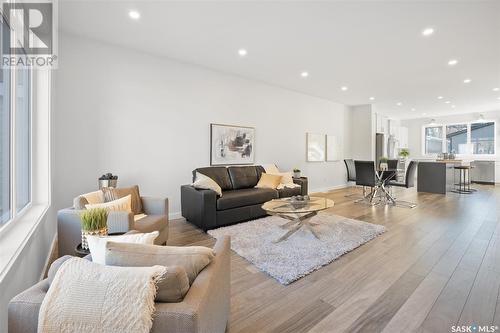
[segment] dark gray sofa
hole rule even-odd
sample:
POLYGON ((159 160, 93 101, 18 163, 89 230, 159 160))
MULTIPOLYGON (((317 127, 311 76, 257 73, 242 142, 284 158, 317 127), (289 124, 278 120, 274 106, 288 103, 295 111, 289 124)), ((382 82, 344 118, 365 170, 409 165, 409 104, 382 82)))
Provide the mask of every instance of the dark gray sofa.
POLYGON ((265 216, 266 212, 261 208, 262 204, 273 199, 307 194, 307 178, 294 178, 294 183, 302 186, 295 188, 286 188, 278 190, 270 189, 254 188, 265 169, 261 166, 233 166, 229 167, 206 167, 193 170, 193 182, 197 171, 213 179, 221 188, 223 192, 220 198, 213 190, 204 190, 196 189, 190 185, 181 185, 181 205, 182 215, 186 220, 204 230, 204 231, 215 228, 265 216))

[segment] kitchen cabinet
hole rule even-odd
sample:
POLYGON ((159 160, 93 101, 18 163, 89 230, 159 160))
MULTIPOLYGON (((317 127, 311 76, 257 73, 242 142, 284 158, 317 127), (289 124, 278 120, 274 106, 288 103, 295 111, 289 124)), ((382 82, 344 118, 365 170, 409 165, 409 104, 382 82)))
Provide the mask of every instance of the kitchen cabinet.
POLYGON ((495 184, 495 161, 475 161, 471 163, 472 167, 471 174, 471 181, 473 182, 480 183, 495 184))

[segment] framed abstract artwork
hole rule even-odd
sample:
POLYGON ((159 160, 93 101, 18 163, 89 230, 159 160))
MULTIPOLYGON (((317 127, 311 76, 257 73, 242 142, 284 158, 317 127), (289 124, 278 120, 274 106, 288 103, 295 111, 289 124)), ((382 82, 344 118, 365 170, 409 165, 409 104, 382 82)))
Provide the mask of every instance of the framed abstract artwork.
POLYGON ((211 165, 230 165, 253 164, 255 159, 255 154, 254 150, 255 144, 255 129, 251 127, 217 124, 210 124, 211 149, 210 153, 211 157, 211 165))
POLYGON ((321 134, 307 133, 306 141, 307 151, 307 162, 320 162, 325 161, 325 151, 326 145, 325 138, 325 134, 321 134))

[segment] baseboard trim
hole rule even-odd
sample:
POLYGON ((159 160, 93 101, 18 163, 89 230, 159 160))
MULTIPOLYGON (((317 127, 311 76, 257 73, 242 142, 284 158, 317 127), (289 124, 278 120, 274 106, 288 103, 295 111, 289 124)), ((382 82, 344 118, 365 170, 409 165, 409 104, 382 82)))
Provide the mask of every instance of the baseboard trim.
POLYGON ((169 220, 178 219, 182 218, 183 217, 181 212, 177 212, 173 213, 170 213, 169 216, 169 220))
POLYGON ((315 193, 322 192, 326 192, 334 190, 336 190, 345 188, 350 187, 348 184, 341 184, 339 185, 332 186, 330 187, 318 188, 312 189, 308 192, 312 193, 310 194, 315 193))
POLYGON ((57 232, 52 239, 50 250, 46 259, 43 270, 42 271, 40 276, 39 281, 43 280, 47 275, 53 258, 55 260, 57 257, 57 232))

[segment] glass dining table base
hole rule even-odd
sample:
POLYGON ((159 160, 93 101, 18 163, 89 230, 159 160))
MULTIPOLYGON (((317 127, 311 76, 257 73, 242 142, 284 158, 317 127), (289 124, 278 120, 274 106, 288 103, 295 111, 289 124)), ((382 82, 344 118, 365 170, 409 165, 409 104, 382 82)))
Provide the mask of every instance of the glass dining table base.
POLYGON ((293 214, 289 213, 285 214, 279 213, 267 213, 290 221, 280 226, 280 227, 288 230, 286 233, 272 243, 278 243, 282 241, 286 240, 295 233, 303 228, 304 228, 311 232, 315 237, 315 238, 320 239, 318 233, 314 230, 314 226, 319 224, 311 221, 312 217, 316 216, 318 212, 314 211, 309 213, 301 214, 293 214))

